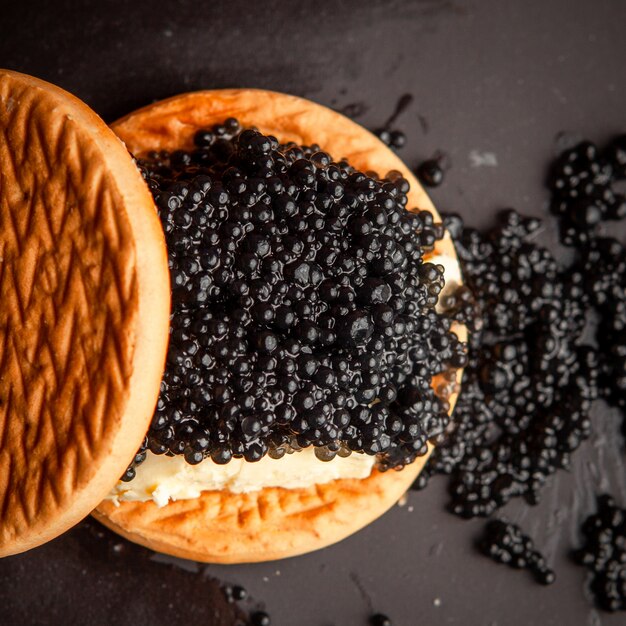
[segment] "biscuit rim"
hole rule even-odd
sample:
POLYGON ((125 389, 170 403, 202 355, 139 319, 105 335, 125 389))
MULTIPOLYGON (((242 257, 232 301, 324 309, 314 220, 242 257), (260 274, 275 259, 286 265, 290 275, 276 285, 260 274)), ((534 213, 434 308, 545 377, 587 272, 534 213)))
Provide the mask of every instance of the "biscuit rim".
MULTIPOLYGON (((225 89, 194 92, 180 95, 149 105, 129 114, 111 125, 135 156, 144 156, 152 150, 188 148, 192 146, 193 132, 231 116, 236 118, 245 126, 255 125, 262 132, 276 135, 280 141, 290 140, 300 144, 317 143, 336 158, 348 158, 351 164, 362 171, 376 169, 383 173, 393 169, 400 171, 410 183, 409 205, 431 211, 436 218, 440 217, 431 201, 412 173, 394 153, 369 131, 335 111, 298 97, 258 89, 225 89), (272 119, 268 121, 261 113, 267 114, 272 111, 272 119), (355 152, 353 138, 361 148, 355 152)), ((237 563, 267 561, 299 555, 331 545, 361 529, 392 507, 411 485, 425 464, 433 449, 430 443, 428 453, 400 471, 373 472, 371 476, 359 481, 343 479, 312 487, 325 493, 334 490, 338 496, 317 516, 322 528, 307 532, 307 528, 271 529, 275 547, 268 547, 264 537, 269 531, 258 526, 246 533, 232 521, 230 546, 219 550, 212 548, 211 533, 205 528, 201 539, 196 541, 177 532, 175 519, 202 520, 202 512, 188 510, 190 501, 181 500, 165 505, 170 516, 142 523, 153 515, 157 506, 152 502, 102 502, 93 513, 94 517, 109 528, 128 539, 151 549, 179 557, 214 563, 237 563), (337 506, 346 510, 342 510, 338 518, 337 506)), ((208 490, 196 499, 196 504, 205 505, 218 494, 227 501, 225 505, 244 506, 248 495, 208 490)), ((432 253, 452 257, 459 262, 448 233, 432 253)), ((265 488, 257 492, 260 497, 287 491, 304 496, 306 489, 287 490, 278 488, 265 488)), ((456 324, 454 330, 464 342, 467 338, 466 327, 456 324)), ((459 392, 450 396, 451 414, 459 392)), ((456 370, 456 379, 460 386, 462 370, 456 370)), ((229 534, 228 522, 219 532, 229 534)), ((306 518, 303 526, 310 526, 311 520, 306 518)))
MULTIPOLYGON (((322 505, 329 507, 322 517, 318 516, 314 521, 315 528, 287 529, 273 527, 259 532, 263 539, 246 537, 243 541, 237 541, 238 537, 233 537, 238 549, 226 551, 218 550, 213 551, 205 545, 199 547, 181 537, 162 533, 150 526, 137 530, 131 524, 113 521, 107 507, 99 506, 92 514, 95 519, 114 532, 129 540, 152 550, 180 558, 215 564, 233 564, 265 562, 294 557, 331 546, 359 531, 377 519, 401 499, 422 470, 434 448, 430 444, 428 453, 401 470, 390 470, 384 473, 374 470, 370 476, 364 479, 342 479, 314 486, 314 490, 329 494, 330 499, 322 505), (356 516, 357 506, 351 507, 349 511, 343 511, 339 520, 333 513, 338 502, 333 497, 334 490, 337 498, 356 497, 359 505, 369 505, 370 509, 363 507, 356 516), (343 523, 347 513, 352 519, 349 525, 343 523), (271 543, 278 544, 279 548, 267 547, 271 543), (371 489, 375 489, 375 499, 371 489)), ((280 499, 281 492, 303 492, 308 490, 301 489, 263 488, 260 492, 275 492, 280 499)), ((134 504, 138 511, 156 507, 153 502, 124 502, 119 505, 134 504)), ((229 493, 227 498, 240 501, 243 494, 229 493)), ((212 492, 203 492, 198 501, 211 497, 212 492)), ((188 502, 181 500, 167 505, 182 503, 188 502)), ((105 504, 116 507, 111 501, 105 504)))
MULTIPOLYGON (((81 150, 97 154, 105 183, 122 205, 116 206, 128 226, 135 248, 136 307, 132 328, 124 327, 120 332, 133 334, 130 374, 126 384, 128 395, 119 414, 106 425, 106 437, 100 438, 107 448, 92 443, 91 449, 98 451, 89 468, 89 477, 82 480, 75 477, 87 473, 87 469, 79 465, 76 474, 70 477, 68 468, 59 467, 59 481, 74 481, 72 496, 68 505, 48 516, 39 515, 33 524, 10 525, 11 511, 4 511, 4 522, 8 528, 0 546, 0 557, 23 552, 51 540, 83 519, 112 487, 132 459, 149 425, 158 396, 167 347, 169 328, 169 274, 165 241, 152 197, 139 171, 124 145, 98 115, 86 104, 66 91, 45 81, 12 70, 0 70, 0 80, 8 90, 9 101, 25 93, 50 106, 55 116, 65 116, 64 123, 75 131, 80 160, 81 150)), ((29 499, 38 486, 27 482, 24 489, 29 499)), ((71 437, 64 448, 80 445, 71 437)), ((78 164, 63 162, 69 171, 78 164)), ((84 197, 96 192, 89 189, 84 197)), ((36 459, 43 463, 41 454, 36 459)))

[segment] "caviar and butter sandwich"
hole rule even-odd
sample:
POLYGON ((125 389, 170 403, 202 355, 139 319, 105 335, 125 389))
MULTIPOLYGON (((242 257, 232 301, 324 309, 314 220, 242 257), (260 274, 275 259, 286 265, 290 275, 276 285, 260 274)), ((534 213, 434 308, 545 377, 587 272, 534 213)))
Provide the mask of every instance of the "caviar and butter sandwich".
POLYGON ((158 405, 145 442, 127 472, 95 514, 99 520, 133 540, 173 554, 209 561, 255 561, 292 555, 326 545, 355 531, 389 508, 412 483, 428 455, 429 443, 446 430, 455 373, 465 364, 465 348, 437 306, 447 276, 452 284, 461 281, 456 257, 430 202, 401 161, 374 136, 341 115, 299 98, 257 90, 226 90, 187 94, 143 108, 112 126, 137 159, 155 199, 168 245, 172 286, 172 310, 169 353, 158 405))
MULTIPOLYGON (((160 249, 145 275, 121 263, 105 285, 120 292, 123 277, 140 293, 145 282, 156 310, 137 310, 130 323, 108 311, 105 327, 118 349, 104 368, 123 379, 119 353, 136 347, 133 332, 155 337, 151 364, 135 361, 128 384, 143 388, 142 406, 122 406, 119 423, 129 430, 122 455, 116 442, 98 443, 99 429, 74 430, 72 407, 85 405, 90 414, 107 415, 110 399, 94 400, 95 382, 77 386, 56 418, 69 424, 65 440, 52 439, 49 452, 57 455, 64 446, 118 458, 118 463, 90 493, 97 519, 129 539, 166 553, 211 562, 259 561, 295 555, 328 545, 358 530, 394 504, 415 479, 436 442, 446 431, 466 360, 464 328, 454 324, 441 308, 442 295, 461 282, 455 251, 431 203, 402 162, 374 136, 337 113, 296 97, 256 90, 221 90, 182 95, 137 111, 112 126, 129 151, 121 159, 149 202, 121 208, 161 220, 162 229, 131 231, 130 246, 160 249), (170 306, 168 271, 171 283, 169 334, 161 319, 170 306), (165 365, 163 346, 170 334, 165 365), (163 232, 167 247, 167 261, 163 257, 163 232)), ((24 465, 31 496, 37 498, 39 486, 26 453, 21 459, 9 450, 9 462, 24 465)), ((27 401, 21 419, 46 433, 56 426, 38 418, 27 401)), ((85 186, 86 204, 71 203, 78 212, 99 201, 93 183, 85 186)), ((119 237, 119 229, 107 225, 79 236, 119 237)), ((62 295, 73 294, 85 307, 81 284, 66 283, 62 295)), ((84 321, 80 331, 97 335, 100 323, 95 315, 84 321)), ((70 324, 62 314, 49 321, 45 335, 70 324)), ((104 359, 96 343, 82 342, 80 353, 104 359)), ((60 466, 55 472, 65 484, 75 487, 75 476, 60 466)), ((76 151, 58 149, 54 156, 73 164, 76 151)), ((61 388, 70 372, 57 366, 54 380, 61 388)), ((101 278, 102 253, 88 269, 101 278)), ((76 171, 82 175, 91 163, 81 154, 76 171)), ((28 437, 28 428, 16 435, 15 449, 28 437)), ((10 319, 5 326, 13 336, 21 332, 10 319)), ((11 403, 4 419, 18 420, 11 403)), ((94 469, 76 463, 74 473, 94 469)), ((65 331, 72 343, 79 330, 65 331)), ((112 187, 118 176, 106 170, 112 187)), ((113 143, 111 131, 97 127, 113 143)), ((29 255, 25 245, 16 254, 29 255)))

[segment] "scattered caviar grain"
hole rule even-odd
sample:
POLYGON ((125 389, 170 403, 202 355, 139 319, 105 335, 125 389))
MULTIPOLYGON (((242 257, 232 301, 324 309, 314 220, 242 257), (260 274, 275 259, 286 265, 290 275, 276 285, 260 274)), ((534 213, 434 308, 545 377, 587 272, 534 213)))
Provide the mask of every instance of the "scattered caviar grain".
POLYGON ((415 172, 420 182, 429 187, 436 187, 442 184, 444 179, 444 171, 440 159, 429 159, 422 162, 417 168, 415 172))
MULTIPOLYGON (((561 265, 535 241, 541 222, 509 210, 501 215, 499 224, 484 233, 466 227, 457 215, 448 215, 444 221, 456 244, 467 286, 443 299, 451 316, 463 321, 470 329, 469 356, 460 396, 446 441, 438 445, 427 467, 416 481, 415 488, 423 488, 433 473, 450 474, 450 510, 463 517, 490 516, 512 498, 522 497, 532 504, 538 502, 543 487, 556 470, 569 467, 570 458, 590 432, 589 411, 597 397, 625 411, 626 407, 626 249, 620 241, 603 235, 598 224, 626 216, 624 197, 613 189, 616 182, 626 178, 626 135, 618 136, 602 151, 587 141, 560 155, 550 169, 551 208, 559 221, 562 244, 572 247, 574 256, 569 265, 561 265)), ((623 556, 623 515, 610 500, 602 500, 599 513, 587 524, 588 545, 577 557, 598 572, 592 586, 599 605, 612 611, 623 607, 624 587, 623 556)), ((520 529, 497 520, 489 523, 483 549, 499 560, 512 561, 511 544, 523 551, 531 545, 520 529)), ((552 582, 554 573, 542 567, 535 574, 540 583, 552 582)), ((536 566, 538 557, 524 557, 519 563, 536 566)))
POLYGON ((244 587, 238 586, 234 586, 228 590, 230 596, 233 600, 237 601, 241 601, 245 600, 248 596, 248 592, 244 587))
POLYGON ((386 145, 391 147, 391 131, 386 128, 381 128, 374 131, 374 134, 386 145))
POLYGON ((395 130, 390 133, 390 146, 396 149, 400 149, 404 147, 406 143, 406 136, 403 131, 395 130))
POLYGON ((391 130, 386 127, 375 131, 375 135, 386 145, 396 150, 404 147, 407 141, 405 133, 399 130, 391 130))
POLYGON ((618 507, 613 498, 606 494, 597 498, 597 512, 586 519, 581 528, 584 539, 584 545, 574 553, 574 559, 579 563, 586 566, 592 573, 592 577, 590 587, 599 608, 610 612, 626 610, 626 509, 618 507))
POLYGON ((425 486, 429 472, 450 474, 451 511, 464 517, 489 516, 513 497, 522 496, 530 502, 537 501, 541 489, 556 470, 569 465, 570 455, 590 433, 589 409, 598 392, 599 357, 595 348, 582 342, 587 306, 582 274, 578 270, 562 269, 549 252, 532 242, 532 236, 540 227, 539 221, 508 210, 501 215, 499 223, 485 235, 465 227, 458 216, 448 216, 445 222, 455 240, 467 287, 476 299, 460 293, 454 303, 465 319, 475 313, 476 319, 467 323, 471 331, 469 361, 450 434, 446 442, 437 448, 417 486, 425 486))
POLYGON ((537 581, 545 585, 552 584, 556 579, 555 573, 547 565, 544 557, 534 547, 533 541, 521 531, 520 527, 515 524, 496 519, 488 522, 485 529, 484 535, 479 542, 479 547, 484 554, 496 561, 518 569, 529 569, 537 581))
POLYGON ((370 626, 392 626, 392 622, 390 618, 384 614, 378 613, 373 615, 370 619, 370 626))
POLYGON ((271 620, 269 615, 265 612, 261 611, 257 611, 250 616, 250 620, 251 626, 271 626, 271 620))

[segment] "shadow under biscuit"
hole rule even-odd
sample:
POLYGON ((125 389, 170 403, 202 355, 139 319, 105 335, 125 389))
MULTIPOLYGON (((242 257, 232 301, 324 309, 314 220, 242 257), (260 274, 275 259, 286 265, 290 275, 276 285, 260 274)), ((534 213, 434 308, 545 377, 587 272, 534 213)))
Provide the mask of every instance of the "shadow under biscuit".
POLYGON ((0 585, 3 600, 0 604, 0 624, 28 624, 34 626, 63 624, 67 626, 116 624, 120 626, 142 624, 202 624, 206 626, 237 626, 245 624, 245 613, 237 604, 229 602, 220 581, 208 576, 195 562, 160 558, 152 551, 126 541, 93 520, 85 520, 64 535, 35 550, 0 560, 0 585))

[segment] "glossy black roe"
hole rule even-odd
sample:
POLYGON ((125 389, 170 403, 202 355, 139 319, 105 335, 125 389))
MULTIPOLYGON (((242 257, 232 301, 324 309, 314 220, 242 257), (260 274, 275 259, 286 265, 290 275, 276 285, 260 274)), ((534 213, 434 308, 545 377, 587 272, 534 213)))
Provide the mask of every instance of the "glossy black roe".
POLYGON ((428 159, 420 164, 415 171, 416 174, 420 182, 429 187, 436 187, 442 184, 444 179, 444 171, 441 159, 428 159))
POLYGON ((501 520, 492 520, 487 523, 483 537, 479 540, 479 547, 483 553, 496 561, 517 569, 529 569, 537 581, 545 585, 552 584, 556 579, 555 573, 547 566, 545 558, 535 549, 533 542, 517 525, 501 520))
POLYGON ((226 588, 226 594, 228 598, 234 601, 242 601, 248 598, 248 594, 247 590, 243 587, 236 585, 235 586, 226 588))
MULTIPOLYGON (((548 183, 552 192, 552 209, 561 219, 561 235, 563 244, 577 247, 577 265, 584 278, 585 292, 599 319, 596 336, 601 356, 601 396, 611 404, 626 410, 626 254, 623 244, 613 238, 601 236, 601 224, 607 220, 620 220, 626 217, 626 197, 616 187, 626 178, 626 135, 618 135, 602 150, 589 141, 584 141, 561 155, 552 166, 548 183)), ((623 428, 626 434, 626 421, 623 428)))
MULTIPOLYGON (((466 228, 458 215, 447 215, 445 223, 455 241, 467 286, 441 301, 453 318, 464 321, 470 330, 470 350, 461 393, 447 439, 438 447, 414 486, 424 488, 431 473, 450 474, 451 511, 466 517, 489 516, 512 498, 520 496, 537 503, 542 486, 557 469, 568 466, 570 456, 590 433, 589 409, 597 396, 624 410, 626 406, 626 251, 623 244, 611 237, 601 236, 593 210, 581 210, 582 200, 596 202, 603 220, 623 217, 623 198, 613 192, 614 183, 626 177, 626 135, 614 139, 602 153, 591 142, 584 142, 560 156, 551 169, 552 207, 559 216, 563 243, 574 247, 573 261, 567 266, 559 266, 550 253, 533 242, 540 223, 511 211, 504 212, 499 225, 485 233, 466 228), (591 346, 583 341, 583 334, 595 328, 591 346)), ((603 607, 623 606, 624 587, 615 583, 615 578, 597 577, 594 588, 603 607)), ((497 523, 488 532, 506 537, 513 532, 497 523)), ((604 554, 602 546, 591 543, 590 553, 604 554)), ((592 562, 595 557, 587 555, 584 562, 592 562)))
POLYGON ((429 213, 407 211, 408 182, 395 171, 380 180, 356 171, 345 161, 335 162, 317 146, 279 145, 277 140, 250 129, 241 130, 235 119, 195 134, 195 151, 152 154, 140 164, 155 197, 168 244, 173 306, 170 347, 159 402, 145 445, 153 454, 182 455, 192 465, 209 456, 219 464, 238 457, 253 462, 268 454, 274 457, 312 445, 324 460, 356 451, 378 456, 379 468, 401 467, 426 451, 428 440, 442 435, 449 423, 447 402, 436 397, 430 384, 434 374, 466 364, 465 347, 450 330, 451 321, 434 309, 444 283, 441 267, 424 262, 423 256, 445 232, 429 213))
POLYGON ((610 496, 604 495, 597 499, 597 513, 587 518, 581 529, 584 536, 584 545, 573 555, 576 561, 586 566, 592 573, 590 588, 599 607, 608 611, 626 610, 626 509, 620 508, 610 496))
MULTIPOLYGON (((598 323, 596 336, 600 350, 600 393, 609 404, 619 407, 623 412, 626 408, 626 249, 616 238, 598 237, 591 240, 581 254, 580 266, 585 278, 584 286, 588 298, 598 314, 598 323)), ((624 421, 624 432, 626 435, 626 421, 624 421)))
POLYGON ((561 217, 561 232, 562 240, 565 245, 578 246, 587 244, 594 236, 600 223, 606 220, 619 220, 626 216, 626 196, 614 190, 614 183, 625 178, 624 152, 625 136, 617 136, 603 152, 594 144, 588 141, 581 142, 573 148, 562 153, 551 168, 548 184, 552 192, 551 208, 554 213, 561 217))
POLYGON ((250 616, 250 620, 251 626, 271 626, 271 620, 270 616, 266 612, 260 611, 256 611, 250 616))
POLYGON ((369 622, 371 626, 393 626, 390 618, 384 614, 378 613, 371 616, 369 622))
POLYGON ((569 456, 590 433, 589 408, 598 394, 599 359, 596 349, 581 343, 587 308, 583 275, 577 271, 560 269, 551 254, 530 241, 540 224, 536 219, 523 218, 512 210, 502 213, 499 224, 486 235, 464 228, 459 216, 448 216, 445 222, 455 240, 466 283, 475 300, 459 291, 450 301, 451 314, 467 320, 471 330, 469 359, 451 433, 444 445, 439 446, 417 484, 424 487, 430 472, 450 474, 451 510, 464 517, 489 516, 513 497, 523 496, 530 502, 536 502, 540 490, 552 473, 569 464, 569 456))
POLYGON ((392 130, 386 127, 375 130, 376 136, 384 143, 388 146, 394 149, 400 149, 405 146, 407 141, 405 133, 399 130, 392 130))

